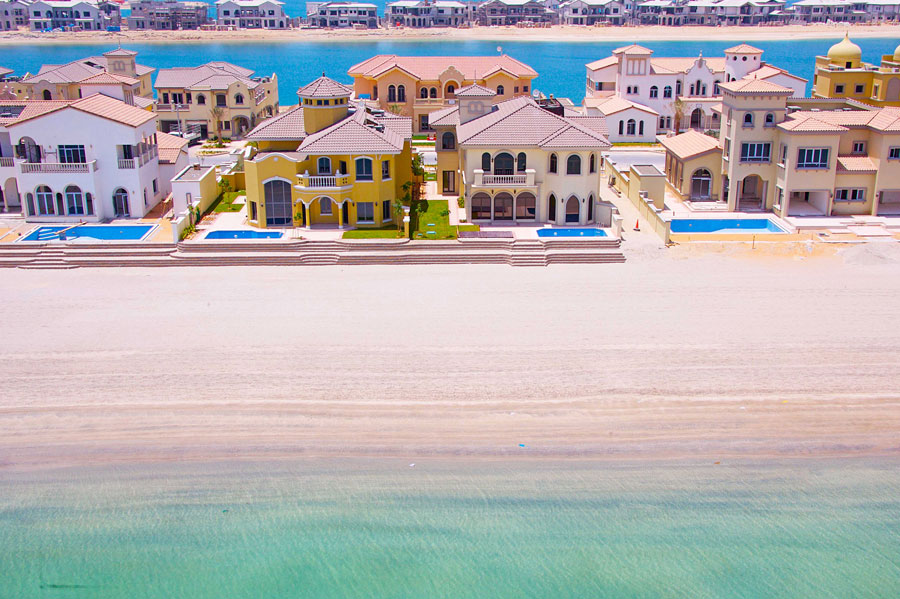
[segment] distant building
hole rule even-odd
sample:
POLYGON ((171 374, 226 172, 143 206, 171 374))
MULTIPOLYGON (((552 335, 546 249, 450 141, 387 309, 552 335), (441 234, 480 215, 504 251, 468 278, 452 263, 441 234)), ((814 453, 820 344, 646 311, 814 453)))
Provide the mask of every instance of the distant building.
POLYGON ((863 62, 860 48, 846 36, 844 40, 832 46, 826 56, 817 56, 812 94, 815 97, 828 98, 846 98, 877 106, 900 106, 900 45, 895 50, 893 55, 883 55, 880 66, 863 62))
POLYGON ((114 2, 101 1, 97 2, 90 2, 83 0, 37 0, 28 6, 30 30, 35 31, 41 31, 62 28, 80 29, 87 31, 100 31, 121 25, 120 6, 114 2))
POLYGON ((159 127, 163 132, 184 131, 198 131, 202 137, 215 136, 239 138, 263 120, 278 113, 278 91, 277 76, 255 77, 252 70, 225 62, 218 61, 195 67, 180 67, 160 70, 154 85, 157 97, 156 111, 159 115, 159 127))
POLYGON ((387 5, 385 9, 385 21, 387 25, 417 28, 444 27, 454 27, 465 26, 474 22, 477 6, 476 2, 461 2, 453 0, 398 0, 387 5))
POLYGON ((27 26, 29 21, 29 9, 30 3, 22 0, 5 0, 0 2, 0 31, 13 31, 17 30, 21 27, 27 26))
POLYGON ((279 0, 217 0, 216 5, 217 17, 216 21, 219 26, 241 29, 288 29, 291 24, 291 19, 284 12, 282 7, 284 3, 279 0))
POLYGON ((789 7, 795 19, 807 23, 843 22, 850 23, 864 22, 869 20, 869 14, 866 9, 866 2, 857 3, 850 0, 800 0, 789 7))
POLYGON ((324 28, 342 28, 360 26, 367 28, 377 28, 379 23, 376 4, 349 2, 309 2, 307 6, 307 22, 311 25, 324 28))
POLYGON ((479 5, 477 9, 477 20, 480 25, 487 26, 515 26, 519 24, 554 24, 560 22, 558 13, 539 0, 487 0, 479 5))
POLYGON ((127 18, 128 28, 134 30, 191 30, 198 29, 209 21, 208 12, 209 5, 204 2, 184 2, 176 0, 140 0, 131 4, 131 13, 127 18))
POLYGON ((559 23, 565 25, 595 25, 599 24, 622 25, 629 22, 634 4, 631 0, 569 0, 559 4, 559 23))

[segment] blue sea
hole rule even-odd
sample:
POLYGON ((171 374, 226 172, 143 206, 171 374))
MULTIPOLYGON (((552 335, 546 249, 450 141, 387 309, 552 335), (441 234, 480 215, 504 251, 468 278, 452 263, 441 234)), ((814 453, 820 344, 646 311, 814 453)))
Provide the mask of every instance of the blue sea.
MULTIPOLYGON (((350 84, 347 72, 349 67, 376 54, 425 55, 493 55, 502 46, 502 51, 532 66, 539 74, 534 87, 540 91, 580 103, 584 96, 585 64, 608 55, 623 43, 548 42, 440 41, 389 40, 367 41, 328 40, 299 42, 266 42, 131 44, 127 47, 139 51, 139 62, 159 68, 194 65, 213 60, 225 60, 253 69, 260 75, 278 74, 281 103, 287 105, 296 103, 296 90, 324 72, 333 78, 350 84)), ((35 72, 45 63, 57 64, 112 49, 113 45, 19 45, 4 47, 0 63, 20 74, 35 72)), ((837 30, 834 38, 827 40, 791 40, 753 43, 764 50, 764 60, 807 79, 812 80, 815 55, 825 54, 830 45, 842 36, 837 30)), ((721 56, 724 50, 739 41, 707 41, 649 42, 644 43, 659 56, 721 56)), ((864 61, 879 62, 881 55, 892 53, 899 41, 892 38, 869 38, 855 40, 862 49, 864 61)))

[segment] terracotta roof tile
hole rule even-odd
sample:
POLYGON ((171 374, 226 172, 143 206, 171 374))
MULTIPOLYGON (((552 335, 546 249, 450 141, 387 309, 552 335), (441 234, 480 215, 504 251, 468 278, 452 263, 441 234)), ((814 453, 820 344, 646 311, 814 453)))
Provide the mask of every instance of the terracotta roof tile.
POLYGON ((633 108, 654 115, 659 116, 657 112, 646 106, 639 104, 618 96, 601 99, 585 99, 585 106, 589 106, 600 111, 605 115, 611 115, 633 108))
POLYGON ((338 82, 323 75, 323 76, 300 88, 297 92, 299 96, 307 98, 328 98, 343 97, 352 95, 352 88, 338 82))
POLYGON ((459 106, 451 106, 433 112, 429 114, 429 122, 430 126, 455 126, 459 125, 459 118, 458 116, 459 106))
POLYGON ((495 91, 485 87, 476 84, 472 84, 459 89, 454 93, 458 97, 493 97, 497 94, 495 91))
POLYGON ((385 126, 382 132, 373 127, 366 124, 367 119, 364 112, 361 111, 323 130, 310 135, 303 140, 298 149, 302 152, 311 154, 382 153, 396 154, 403 150, 404 138, 393 129, 385 126))
POLYGON ((680 159, 685 159, 700 155, 712 151, 719 150, 719 140, 694 130, 689 131, 672 137, 665 137, 661 139, 661 144, 670 152, 680 159))
POLYGON ((178 67, 159 70, 154 86, 158 89, 180 89, 198 87, 213 89, 225 89, 236 81, 241 81, 251 89, 255 88, 259 83, 251 78, 253 71, 236 65, 220 61, 215 61, 196 67, 178 67))
POLYGON ((188 143, 186 139, 163 132, 157 132, 156 135, 160 163, 174 164, 178 159, 182 152, 186 150, 188 143))
MULTIPOLYGON (((654 57, 649 60, 654 73, 681 73, 686 72, 693 67, 700 57, 654 57)), ((724 57, 703 57, 704 62, 713 73, 724 72, 726 62, 724 57)))
POLYGON ((438 56, 404 57, 393 55, 379 55, 351 67, 347 72, 352 76, 358 75, 372 77, 376 77, 396 67, 402 69, 420 80, 434 81, 439 79, 441 74, 450 68, 454 68, 462 73, 467 80, 482 79, 486 76, 501 69, 509 72, 518 77, 536 77, 537 73, 529 66, 505 54, 497 56, 438 56))
POLYGON ((746 79, 735 80, 718 84, 720 88, 735 94, 775 93, 789 95, 793 95, 793 90, 766 80, 758 79, 746 79))
POLYGON ((127 104, 121 100, 97 93, 81 99, 71 102, 70 106, 75 109, 134 127, 156 119, 156 115, 152 112, 127 104))
POLYGON ((608 128, 606 118, 602 116, 592 116, 574 115, 566 117, 566 118, 583 127, 604 136, 608 136, 608 128))
POLYGON ((603 59, 597 60, 587 64, 586 67, 592 70, 596 70, 618 64, 618 60, 617 56, 610 56, 603 59))
POLYGON ((738 45, 727 49, 726 48, 725 52, 733 53, 758 54, 762 54, 763 50, 756 48, 745 43, 742 43, 738 45))
POLYGON ((8 125, 19 120, 26 120, 64 108, 69 105, 69 101, 62 100, 50 101, 42 101, 4 100, 0 102, 0 125, 8 125), (1 116, 7 114, 11 116, 1 116))
POLYGON ((630 44, 630 45, 617 48, 613 50, 613 54, 640 55, 649 55, 653 53, 651 49, 641 46, 637 44, 630 44))
MULTIPOLYGON (((803 117, 797 118, 795 117, 778 124, 778 128, 787 131, 813 133, 839 133, 849 130, 845 127, 830 123, 826 121, 811 117, 803 117)), ((794 117, 794 115, 789 116, 794 117)))
POLYGON ((117 74, 113 74, 103 71, 105 72, 98 73, 80 81, 81 85, 88 84, 111 84, 116 85, 121 84, 132 85, 136 85, 140 83, 141 80, 117 74))
POLYGON ((858 173, 873 173, 877 172, 877 168, 872 159, 867 156, 838 156, 837 161, 837 172, 858 173))
POLYGON ((298 106, 265 120, 248 133, 244 138, 253 141, 268 140, 302 140, 306 135, 302 107, 298 106))

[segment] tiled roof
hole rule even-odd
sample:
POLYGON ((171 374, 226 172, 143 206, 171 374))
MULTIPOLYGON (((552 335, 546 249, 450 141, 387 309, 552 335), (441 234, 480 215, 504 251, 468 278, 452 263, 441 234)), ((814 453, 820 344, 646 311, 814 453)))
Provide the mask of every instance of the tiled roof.
POLYGON ((302 140, 306 135, 302 107, 298 106, 287 111, 265 120, 246 135, 245 139, 258 141, 263 140, 302 140))
POLYGON ((766 80, 754 79, 742 79, 718 84, 720 88, 735 94, 745 94, 766 93, 771 94, 775 93, 789 95, 793 95, 793 90, 766 80))
POLYGON ((327 77, 323 76, 304 86, 298 90, 298 96, 306 98, 331 98, 349 96, 352 94, 352 88, 347 86, 327 77))
MULTIPOLYGON (((654 73, 681 73, 689 71, 701 57, 653 57, 650 61, 651 67, 654 73)), ((724 72, 726 61, 724 57, 703 57, 703 59, 709 69, 715 73, 720 72, 724 72)))
POLYGON ((877 172, 877 168, 871 158, 867 156, 838 156, 837 161, 837 172, 858 173, 873 173, 877 172))
POLYGON ((306 137, 300 145, 298 151, 310 154, 375 153, 381 153, 396 154, 403 150, 404 138, 393 129, 385 126, 383 131, 378 131, 375 127, 366 125, 367 119, 365 111, 358 112, 327 128, 306 137))
POLYGON ((127 104, 121 100, 97 93, 84 98, 72 100, 25 102, 4 102, 0 105, 25 105, 25 110, 10 122, 7 124, 12 125, 36 118, 61 109, 70 108, 134 127, 156 119, 156 115, 152 112, 127 104))
POLYGON ((48 101, 0 100, 0 115, 7 114, 11 116, 0 116, 0 125, 8 125, 19 120, 26 120, 64 108, 69 105, 69 101, 62 100, 48 101))
POLYGON ((503 54, 498 56, 442 56, 402 57, 394 55, 379 55, 351 67, 347 73, 352 76, 359 76, 377 77, 396 67, 402 69, 420 80, 438 80, 441 74, 450 68, 454 68, 459 71, 469 80, 481 79, 499 70, 504 70, 518 77, 536 77, 537 73, 529 66, 507 55, 503 54))
POLYGON ((876 110, 844 110, 822 111, 800 111, 789 114, 788 120, 781 124, 785 130, 808 130, 839 131, 848 128, 867 128, 887 132, 900 132, 900 111, 890 108, 884 108, 876 110))
POLYGON ((600 59, 587 64, 586 67, 592 70, 596 70, 618 64, 618 58, 615 56, 610 56, 603 59, 600 59))
POLYGON ((459 106, 452 106, 429 113, 429 126, 454 126, 459 125, 459 120, 458 116, 459 106))
POLYGON ((747 74, 743 79, 752 79, 765 80, 775 76, 783 75, 798 81, 806 82, 809 81, 805 79, 792 74, 785 70, 772 65, 764 64, 758 69, 747 74))
POLYGON ((140 108, 145 109, 149 108, 153 106, 155 101, 151 98, 147 98, 142 96, 137 96, 137 95, 133 97, 134 105, 140 108))
POLYGON ((590 106, 599 110, 605 115, 610 115, 630 109, 636 109, 654 115, 658 116, 659 113, 648 107, 617 96, 597 100, 585 99, 585 105, 590 106))
POLYGON ((675 136, 662 138, 661 143, 665 149, 681 159, 686 159, 719 149, 719 140, 694 130, 691 130, 675 136))
POLYGON ((575 123, 587 129, 591 130, 604 136, 608 136, 608 128, 606 118, 601 116, 573 116, 575 115, 566 117, 575 123))
POLYGON ((641 46, 637 44, 630 44, 630 45, 617 48, 613 50, 613 54, 640 55, 649 55, 654 52, 648 48, 641 46))
POLYGON ((0 66, 0 77, 2 77, 10 74, 13 73, 13 70, 0 66))
POLYGON ((250 78, 254 71, 225 62, 219 61, 209 63, 196 67, 179 67, 160 70, 153 86, 158 89, 180 89, 197 87, 212 89, 226 89, 236 81, 241 81, 250 89, 254 88, 260 83, 250 78))
POLYGON ((187 139, 162 132, 157 132, 156 135, 159 158, 160 163, 174 164, 178 159, 182 152, 186 150, 188 143, 187 139))
MULTIPOLYGON (((23 83, 35 83, 41 81, 47 81, 53 83, 76 83, 99 73, 107 71, 107 56, 92 56, 61 65, 43 65, 37 74, 23 79, 23 83)), ((152 72, 156 69, 144 65, 136 64, 136 75, 141 76, 152 72)))
POLYGON ((117 49, 103 53, 104 56, 111 57, 129 57, 136 56, 137 52, 121 48, 117 48, 117 49))
POLYGON ((724 52, 733 53, 756 54, 761 54, 764 52, 762 50, 749 45, 745 43, 742 43, 738 45, 727 49, 724 52))
POLYGON ((791 118, 779 124, 778 128, 787 131, 814 133, 839 133, 849 130, 845 127, 829 123, 817 118, 807 117, 805 118, 791 118))
POLYGON ((496 95, 495 91, 476 84, 472 84, 459 89, 454 93, 458 97, 492 97, 496 95))
POLYGON ((109 84, 116 85, 121 84, 132 85, 136 85, 140 83, 141 80, 121 75, 108 73, 109 72, 101 72, 80 81, 81 84, 109 84))
POLYGON ((524 96, 498 103, 492 112, 457 126, 457 135, 461 145, 490 146, 513 144, 517 146, 532 146, 554 148, 604 148, 610 145, 604 136, 579 124, 572 120, 561 117, 539 107, 533 99, 524 96))

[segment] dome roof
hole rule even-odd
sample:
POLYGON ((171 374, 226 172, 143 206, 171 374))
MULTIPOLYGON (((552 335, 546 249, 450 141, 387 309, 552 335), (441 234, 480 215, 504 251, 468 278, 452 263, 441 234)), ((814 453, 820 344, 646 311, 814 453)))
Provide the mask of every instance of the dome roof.
POLYGON ((898 45, 895 49, 893 55, 893 60, 896 62, 900 62, 900 45, 898 45))
POLYGON ((831 61, 838 62, 853 62, 861 60, 862 53, 861 48, 849 39, 849 33, 847 33, 842 41, 832 46, 828 51, 827 56, 831 61))

